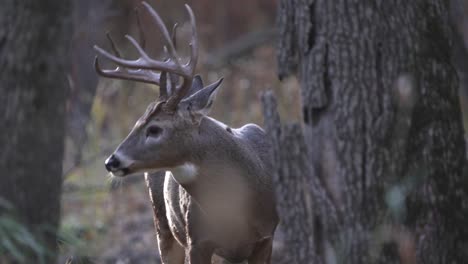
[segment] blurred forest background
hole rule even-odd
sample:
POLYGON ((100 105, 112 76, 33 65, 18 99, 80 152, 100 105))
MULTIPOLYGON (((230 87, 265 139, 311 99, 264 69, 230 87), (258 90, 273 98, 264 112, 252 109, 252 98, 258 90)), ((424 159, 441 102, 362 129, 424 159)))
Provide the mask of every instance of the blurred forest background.
MULTIPOLYGON (((92 47, 96 44, 109 50, 105 32, 110 33, 126 57, 137 55, 123 36, 129 33, 137 38, 138 32, 134 10, 142 0, 76 0, 69 2, 71 6, 69 18, 73 28, 68 56, 70 67, 67 78, 70 89, 66 103, 66 129, 61 207, 59 263, 64 263, 68 257, 99 263, 159 263, 151 206, 143 177, 131 177, 121 181, 110 181, 104 167, 104 160, 127 134, 149 103, 157 98, 157 87, 132 82, 98 78, 93 67, 95 52, 92 47)), ((179 23, 178 37, 183 44, 189 30, 188 19, 183 4, 188 3, 193 9, 197 18, 199 36, 201 41, 198 71, 208 83, 222 76, 225 78, 219 93, 211 115, 215 118, 236 127, 248 122, 263 123, 260 93, 271 88, 278 99, 278 109, 283 120, 292 121, 301 119, 299 83, 294 76, 279 81, 277 76, 276 39, 278 35, 275 23, 278 3, 274 0, 189 0, 149 1, 168 25, 179 23)), ((458 33, 452 53, 461 80, 460 97, 463 109, 468 109, 468 62, 466 54, 468 47, 468 0, 454 0, 451 16, 454 27, 458 33)), ((0 215, 0 253, 8 252, 26 263, 34 263, 44 250, 23 227, 0 215), (31 245, 32 251, 25 255, 15 243, 31 245), (9 234, 13 230, 21 235, 9 234)), ((162 50, 160 35, 154 26, 145 27, 149 54, 156 55, 162 50)), ((143 13, 142 20, 143 25, 151 25, 143 13)), ((464 127, 468 128, 468 115, 464 114, 464 127)), ((1 201, 0 206, 9 207, 8 202, 1 201)), ((283 245, 276 243, 275 249, 283 245)), ((0 37, 0 54, 2 42, 0 37)))

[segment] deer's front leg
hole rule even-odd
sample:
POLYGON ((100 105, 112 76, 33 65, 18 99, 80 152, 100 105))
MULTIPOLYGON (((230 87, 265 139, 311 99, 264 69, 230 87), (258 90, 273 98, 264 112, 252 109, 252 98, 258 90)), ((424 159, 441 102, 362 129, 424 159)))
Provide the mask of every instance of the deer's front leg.
POLYGON ((184 264, 185 254, 184 249, 175 239, 172 235, 170 236, 160 236, 158 233, 158 245, 160 253, 162 264, 184 264))
POLYGON ((185 214, 186 224, 186 229, 188 233, 188 238, 186 250, 187 264, 211 264, 212 256, 214 252, 214 244, 210 240, 206 228, 204 218, 206 217, 196 201, 191 197, 188 200, 187 210, 185 214))
POLYGON ((154 220, 157 238, 158 246, 161 258, 162 264, 184 264, 185 254, 184 248, 180 245, 171 232, 166 214, 166 206, 164 202, 164 172, 159 172, 157 173, 145 174, 146 183, 149 190, 150 198, 152 203, 154 220))
POLYGON ((195 245, 191 245, 187 250, 186 256, 187 256, 189 264, 210 264, 212 259, 213 251, 214 251, 212 247, 206 243, 200 243, 202 244, 195 245))

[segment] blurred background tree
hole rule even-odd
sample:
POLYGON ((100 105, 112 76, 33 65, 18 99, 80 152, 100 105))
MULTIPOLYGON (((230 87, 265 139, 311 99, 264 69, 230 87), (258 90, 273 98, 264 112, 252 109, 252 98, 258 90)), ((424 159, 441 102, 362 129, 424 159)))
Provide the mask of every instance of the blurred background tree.
POLYGON ((62 0, 30 1, 10 1, 2 1, 0 12, 0 100, 0 122, 2 126, 0 137, 0 169, 2 173, 0 180, 0 196, 3 202, 0 211, 2 230, 0 237, 1 245, 0 262, 53 263, 56 256, 57 242, 56 234, 59 223, 62 176, 62 166, 64 139, 65 105, 68 88, 66 76, 69 59, 68 49, 71 30, 70 16, 71 12, 71 2, 62 0), (7 232, 17 232, 12 235, 7 232))
POLYGON ((280 1, 278 21, 280 33, 278 52, 279 78, 295 74, 301 82, 302 122, 282 126, 275 111, 275 100, 271 93, 264 97, 267 128, 275 144, 276 184, 288 253, 283 255, 282 263, 464 263, 467 258, 468 228, 465 223, 468 215, 467 196, 468 184, 462 173, 466 162, 464 135, 458 92, 458 78, 451 61, 454 40, 449 18, 449 2, 441 0, 401 1, 285 1, 280 1))

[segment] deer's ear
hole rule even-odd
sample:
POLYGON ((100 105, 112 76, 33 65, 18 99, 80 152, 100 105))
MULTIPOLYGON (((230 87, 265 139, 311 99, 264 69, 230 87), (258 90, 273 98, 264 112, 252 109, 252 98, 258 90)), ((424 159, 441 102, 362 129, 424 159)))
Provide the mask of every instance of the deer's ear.
POLYGON ((191 88, 189 90, 185 96, 188 98, 189 97, 197 92, 202 89, 203 89, 204 85, 203 86, 203 81, 200 75, 195 75, 193 79, 191 88))
POLYGON ((207 115, 210 110, 216 95, 217 89, 223 80, 222 78, 217 81, 203 88, 192 95, 188 97, 181 101, 179 105, 179 109, 184 112, 188 112, 191 115, 197 114, 200 115, 207 115))

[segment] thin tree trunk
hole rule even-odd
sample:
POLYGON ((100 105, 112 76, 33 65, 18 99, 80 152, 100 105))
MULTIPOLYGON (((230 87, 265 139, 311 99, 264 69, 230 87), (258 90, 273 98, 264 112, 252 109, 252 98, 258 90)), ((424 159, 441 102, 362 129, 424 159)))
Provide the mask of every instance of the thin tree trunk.
POLYGON ((98 77, 95 71, 94 67, 92 67, 95 55, 93 47, 97 41, 101 33, 98 29, 101 29, 102 19, 107 17, 110 12, 107 8, 109 5, 108 1, 78 0, 73 2, 73 13, 72 20, 74 32, 70 42, 71 68, 68 77, 70 85, 70 92, 67 103, 66 132, 71 144, 66 147, 65 155, 70 155, 68 164, 65 162, 65 167, 73 167, 81 163, 82 155, 82 151, 87 141, 87 125, 91 115, 91 110, 98 83, 98 77))
POLYGON ((463 247, 468 238, 466 181, 462 177, 462 170, 465 159, 465 146, 457 91, 458 83, 456 73, 450 62, 452 34, 448 19, 448 2, 443 0, 391 1, 284 0, 280 2, 278 22, 280 33, 278 52, 280 79, 292 74, 299 78, 301 85, 303 124, 282 126, 278 121, 274 99, 270 93, 264 96, 265 125, 275 147, 277 168, 275 175, 277 190, 286 238, 289 263, 464 263, 467 257, 463 247))
MULTIPOLYGON (((20 218, 32 232, 47 231, 43 238, 49 249, 54 253, 56 248, 56 231, 59 223, 64 127, 65 103, 67 91, 66 71, 68 42, 71 34, 70 11, 70 2, 61 0, 38 1, 34 0, 24 1, 9 0, 3 1, 0 10, 0 98, 0 149, 0 172, 0 196, 13 204, 20 218)), ((54 254, 45 262, 53 264, 54 254)))

